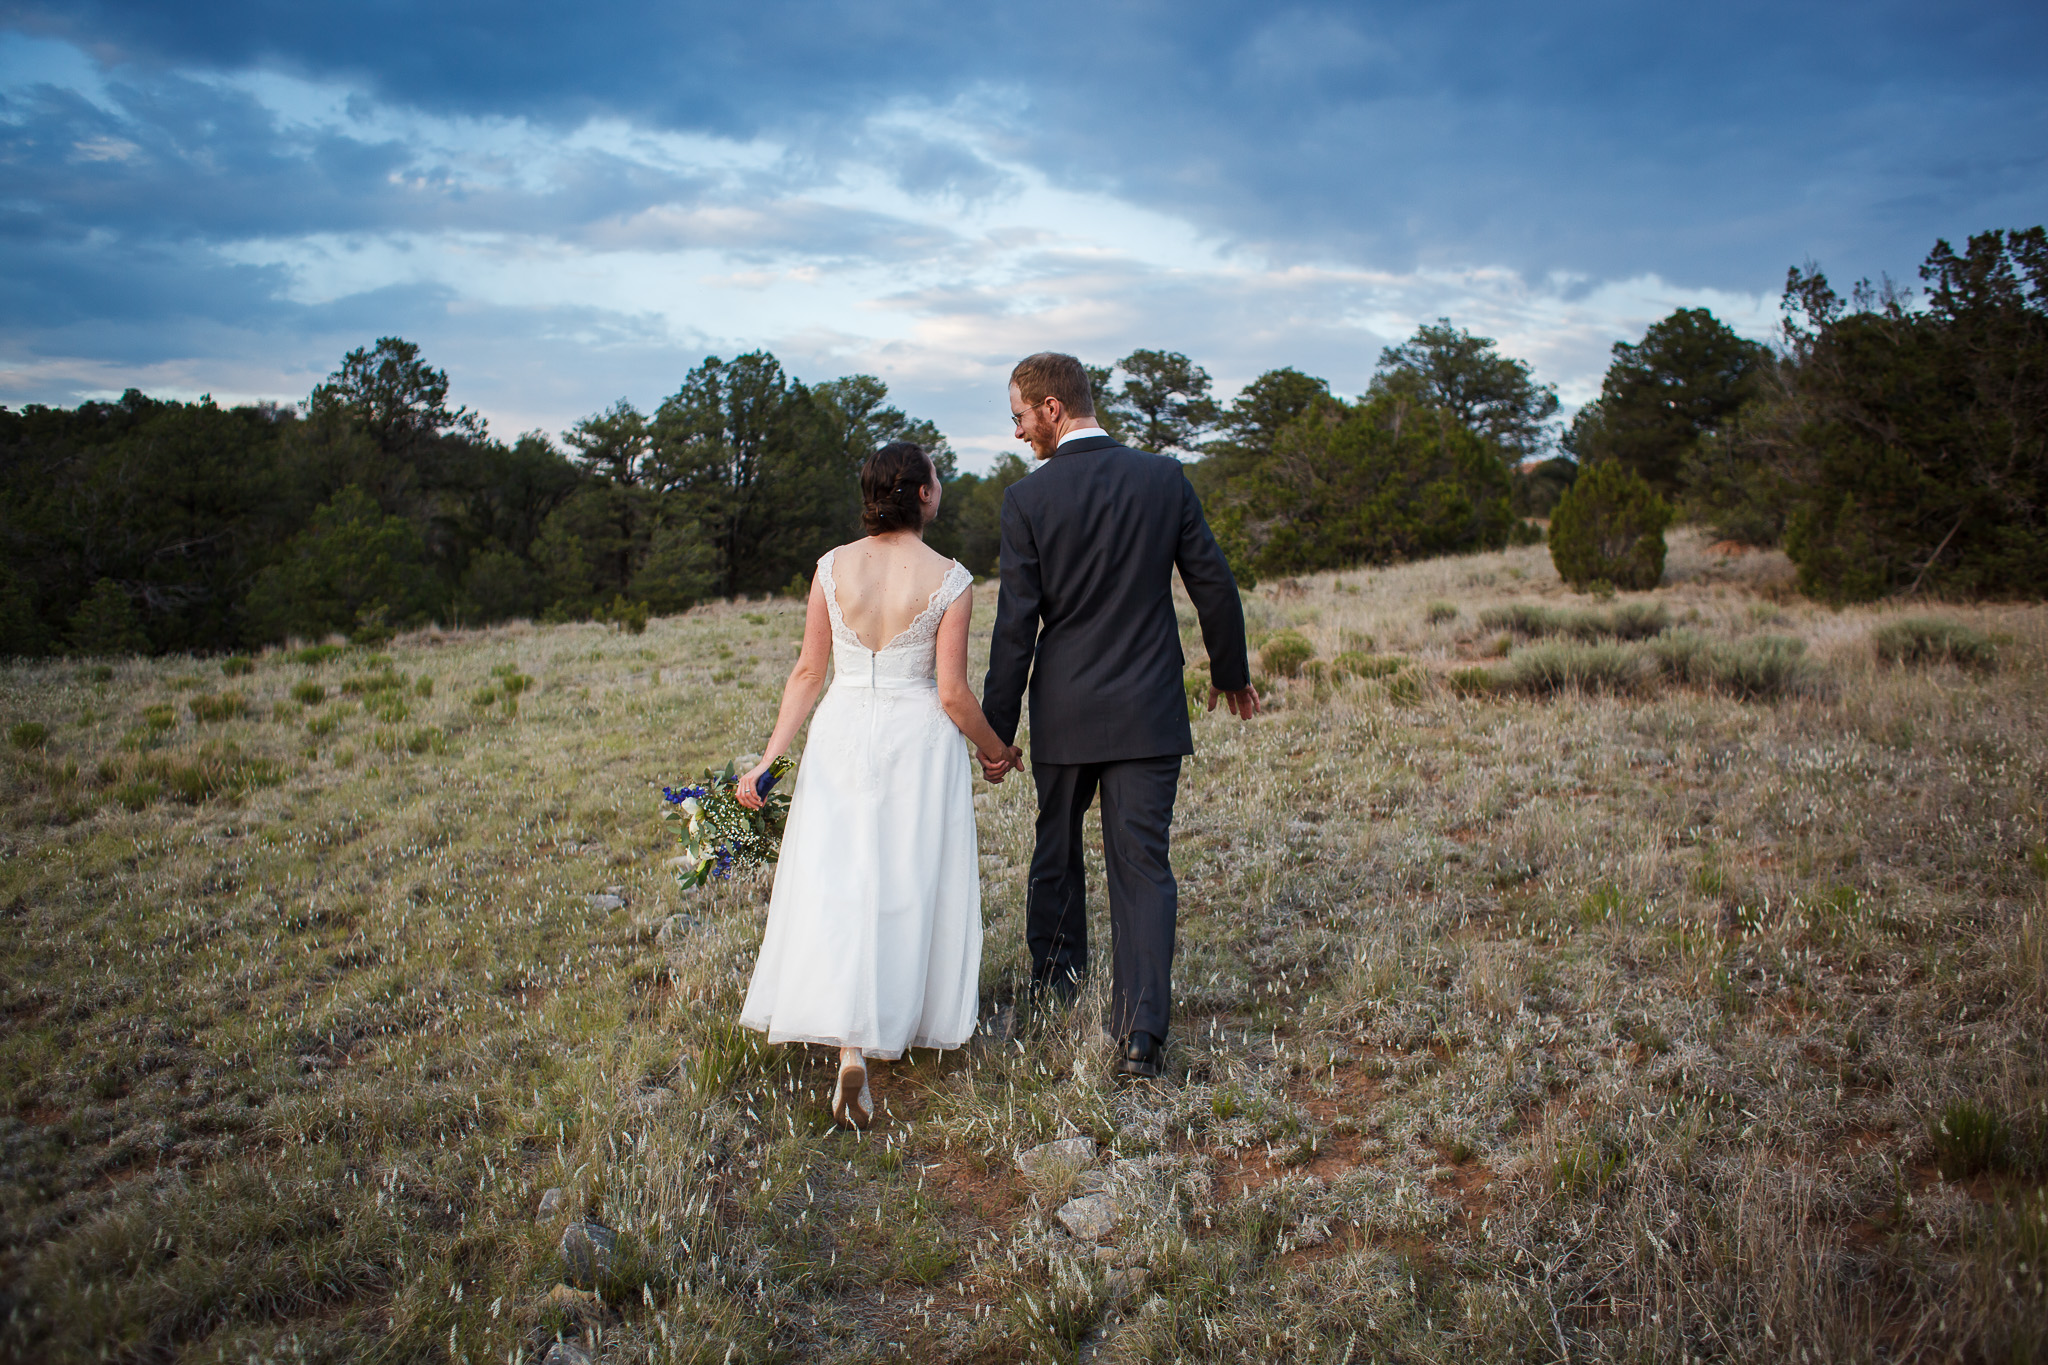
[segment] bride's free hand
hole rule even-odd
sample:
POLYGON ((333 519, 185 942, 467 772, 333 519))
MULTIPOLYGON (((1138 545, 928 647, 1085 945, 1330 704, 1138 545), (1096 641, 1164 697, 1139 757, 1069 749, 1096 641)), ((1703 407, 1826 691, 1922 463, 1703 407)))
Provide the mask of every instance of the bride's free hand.
POLYGON ((756 767, 738 777, 735 797, 740 805, 750 810, 760 810, 765 802, 758 789, 758 784, 762 776, 768 772, 775 760, 772 756, 763 759, 756 767))

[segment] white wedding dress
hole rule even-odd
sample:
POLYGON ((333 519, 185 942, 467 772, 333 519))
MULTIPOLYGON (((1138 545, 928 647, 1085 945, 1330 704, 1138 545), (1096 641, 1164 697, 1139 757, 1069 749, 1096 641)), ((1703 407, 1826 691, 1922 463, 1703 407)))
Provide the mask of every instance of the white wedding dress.
POLYGON ((778 861, 766 929, 741 1016, 743 1026, 767 1032, 769 1042, 805 1042, 857 1047, 870 1057, 898 1058, 910 1047, 950 1048, 968 1041, 977 1025, 982 926, 971 761, 961 734, 939 704, 936 686, 936 640, 940 618, 973 577, 956 562, 920 616, 878 652, 868 650, 841 617, 829 552, 817 563, 833 637, 833 679, 811 720, 778 861))

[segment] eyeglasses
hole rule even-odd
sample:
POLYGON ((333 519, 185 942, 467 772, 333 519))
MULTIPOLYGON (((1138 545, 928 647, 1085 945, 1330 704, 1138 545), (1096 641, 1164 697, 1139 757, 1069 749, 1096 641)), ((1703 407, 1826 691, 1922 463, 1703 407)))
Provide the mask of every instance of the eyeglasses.
MULTIPOLYGON (((1024 413, 1012 410, 1013 425, 1021 426, 1024 418, 1024 413)), ((1026 411, 1041 406, 1050 399, 1051 395, 1047 396, 1028 405, 1026 411)))

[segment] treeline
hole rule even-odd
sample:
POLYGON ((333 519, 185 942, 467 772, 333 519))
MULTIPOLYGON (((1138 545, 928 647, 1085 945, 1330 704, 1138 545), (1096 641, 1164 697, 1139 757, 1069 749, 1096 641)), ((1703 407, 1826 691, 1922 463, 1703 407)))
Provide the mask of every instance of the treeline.
POLYGON ((1014 457, 988 478, 956 473, 948 444, 934 426, 889 406, 883 382, 861 374, 806 386, 765 352, 703 361, 651 415, 623 401, 566 432, 566 450, 539 433, 500 443, 473 412, 449 405, 449 380, 410 343, 389 337, 352 353, 302 407, 168 402, 130 391, 118 402, 0 412, 0 655, 211 650, 338 632, 365 639, 429 620, 472 625, 515 617, 640 621, 708 598, 777 591, 799 583, 824 549, 858 535, 857 467, 868 451, 892 439, 916 440, 930 449, 951 487, 933 542, 985 571, 995 562, 1001 489, 1023 473, 1014 457))
MULTIPOLYGON (((1558 514, 1560 569, 1576 582, 1653 585, 1662 568, 1662 529, 1675 513, 1748 545, 1784 545, 1808 593, 1842 601, 1900 592, 2036 596, 2048 582, 2048 240, 2040 228, 1975 235, 1960 254, 1940 241, 1922 266, 1925 301, 1889 283, 1858 283, 1845 301, 1812 266, 1789 272, 1780 344, 1746 341, 1703 309, 1680 309, 1615 350, 1600 396, 1559 431, 1557 393, 1493 343, 1441 319, 1383 353, 1365 392, 1352 400, 1292 367, 1265 372, 1224 405, 1204 369, 1179 352, 1141 350, 1091 372, 1101 424, 1130 444, 1183 457, 1240 580, 1499 547, 1542 535, 1528 519, 1558 514)), ((0 655, 210 650, 340 632, 362 639, 428 620, 474 625, 515 617, 641 621, 709 598, 801 589, 818 554, 858 534, 857 466, 879 443, 908 438, 929 448, 950 488, 929 540, 982 575, 996 571, 1001 494, 1026 468, 1009 454, 986 476, 959 473, 943 434, 889 404, 882 381, 859 375, 805 385, 765 352, 705 360, 650 414, 623 400, 564 434, 496 441, 411 343, 389 337, 352 353, 304 405, 225 408, 127 394, 118 402, 0 412, 0 655)))
POLYGON ((1837 603, 1910 592, 1955 597, 2040 596, 2048 586, 2048 234, 2038 227, 1973 235, 1961 253, 1939 240, 1920 267, 1924 299, 1890 281, 1857 283, 1845 300, 1816 267, 1788 271, 1781 341, 1774 349, 1739 339, 1704 310, 1681 310, 1653 326, 1639 344, 1618 344, 1600 399, 1579 411, 1563 445, 1581 463, 1615 462, 1681 515, 1739 543, 1782 546, 1798 567, 1801 591, 1837 603))
POLYGON ((1494 547, 1534 533, 1521 518, 1555 513, 1552 554, 1569 582, 1654 587, 1663 569, 1663 528, 1676 516, 1746 545, 1782 546, 1797 566, 1802 591, 1835 602, 1917 592, 1947 596, 2039 596, 2048 585, 2048 235, 2039 227, 1974 235, 1961 253, 1938 241, 1921 267, 1924 299, 1889 282, 1859 282, 1844 300, 1812 265, 1788 272, 1780 343, 1771 347, 1742 338, 1704 309, 1678 309, 1636 341, 1616 344, 1600 396, 1556 432, 1557 396, 1491 342, 1440 321, 1384 353, 1366 393, 1351 402, 1332 397, 1326 382, 1288 368, 1261 375, 1226 408, 1212 400, 1208 375, 1179 354, 1141 351, 1098 375, 1097 400, 1110 428, 1137 444, 1185 453, 1216 530, 1242 579, 1494 547))
POLYGON ((1288 367, 1269 371, 1248 384, 1226 407, 1215 400, 1207 371, 1176 352, 1137 351, 1110 368, 1093 370, 1097 412, 1107 430, 1136 447, 1182 454, 1233 570, 1246 586, 1262 577, 1494 548, 1542 535, 1524 518, 1546 514, 1571 479, 1570 461, 1541 458, 1554 442, 1555 388, 1535 383, 1527 363, 1499 354, 1495 342, 1438 319, 1383 355, 1365 393, 1354 401, 1334 396, 1327 381, 1288 367))

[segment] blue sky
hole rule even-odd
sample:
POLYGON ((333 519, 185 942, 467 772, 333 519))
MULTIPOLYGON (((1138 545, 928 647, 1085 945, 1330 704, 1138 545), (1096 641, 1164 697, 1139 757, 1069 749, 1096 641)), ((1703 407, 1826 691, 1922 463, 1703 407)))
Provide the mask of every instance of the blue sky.
POLYGON ((1887 272, 1908 280, 1935 239, 2048 218, 2048 7, 2035 5, 1249 4, 628 4, 16 3, 0 10, 0 403, 69 403, 122 391, 296 400, 353 346, 393 333, 418 341, 498 435, 563 428, 623 395, 651 409, 703 355, 769 347, 800 377, 878 373, 905 409, 940 422, 972 469, 1010 445, 1002 380, 1017 355, 1055 347, 1104 363, 1139 346, 1183 350, 1208 367, 1224 395, 1265 369, 1290 363, 1358 392, 1382 348, 1438 315, 1500 340, 1575 404, 1596 392, 1611 346, 1678 306, 1704 305, 1750 335, 1769 335, 1787 266, 1814 259, 1840 281, 1887 272))

